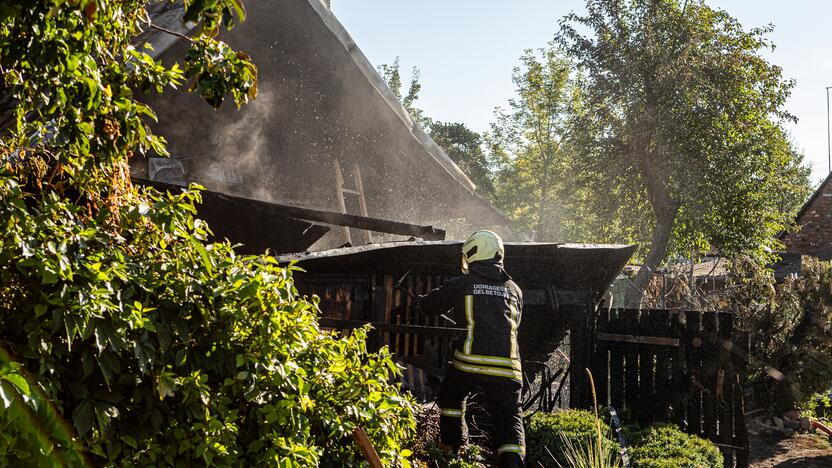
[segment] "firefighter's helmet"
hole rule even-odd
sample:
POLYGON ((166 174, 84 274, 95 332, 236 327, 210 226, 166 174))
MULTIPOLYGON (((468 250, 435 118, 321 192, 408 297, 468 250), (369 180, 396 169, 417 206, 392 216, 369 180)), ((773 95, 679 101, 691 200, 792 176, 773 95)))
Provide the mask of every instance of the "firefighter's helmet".
POLYGON ((475 262, 495 259, 502 259, 504 256, 504 246, 500 237, 494 232, 487 230, 481 230, 475 232, 469 236, 462 246, 462 272, 468 274, 468 264, 475 262))

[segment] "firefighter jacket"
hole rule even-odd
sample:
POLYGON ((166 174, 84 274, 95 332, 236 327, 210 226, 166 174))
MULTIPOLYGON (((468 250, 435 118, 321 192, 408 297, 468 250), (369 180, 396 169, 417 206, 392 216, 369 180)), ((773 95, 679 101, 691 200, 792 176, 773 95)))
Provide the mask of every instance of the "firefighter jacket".
POLYGON ((460 326, 464 325, 467 331, 465 338, 456 343, 452 364, 457 369, 466 373, 479 375, 490 380, 506 378, 522 382, 522 371, 517 339, 517 330, 520 323, 523 305, 522 292, 505 271, 500 261, 476 261, 469 266, 469 274, 449 279, 439 288, 422 297, 418 304, 422 313, 428 315, 438 315, 453 309, 452 318, 460 326))

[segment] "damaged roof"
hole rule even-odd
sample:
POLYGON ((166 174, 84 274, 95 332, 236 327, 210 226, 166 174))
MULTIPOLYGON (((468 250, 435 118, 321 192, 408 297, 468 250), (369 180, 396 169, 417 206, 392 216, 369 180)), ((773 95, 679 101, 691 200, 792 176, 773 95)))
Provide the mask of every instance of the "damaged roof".
MULTIPOLYGON (((635 246, 621 245, 554 243, 505 243, 505 269, 520 284, 549 284, 560 290, 592 289, 599 292, 605 291, 635 251, 635 246)), ((462 241, 408 241, 368 245, 280 256, 277 260, 283 263, 294 262, 309 273, 358 274, 373 272, 426 274, 446 276, 459 275, 462 241)))

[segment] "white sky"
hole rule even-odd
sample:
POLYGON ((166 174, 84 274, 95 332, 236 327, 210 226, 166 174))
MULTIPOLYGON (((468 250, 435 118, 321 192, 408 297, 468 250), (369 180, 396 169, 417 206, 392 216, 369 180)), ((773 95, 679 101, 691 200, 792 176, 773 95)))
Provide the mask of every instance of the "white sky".
MULTIPOLYGON (((422 88, 418 105, 431 117, 439 120, 462 122, 480 133, 488 129, 496 106, 505 106, 513 93, 511 73, 524 49, 542 47, 554 36, 559 19, 572 10, 582 12, 584 0, 332 0, 332 9, 372 64, 390 63, 399 55, 403 71, 415 66, 420 68, 422 88)), ((800 120, 789 128, 791 135, 813 169, 812 179, 815 184, 827 175, 827 115, 825 87, 832 86, 832 29, 828 26, 832 15, 832 2, 820 0, 711 0, 710 4, 724 9, 739 19, 746 28, 774 23, 776 29, 769 37, 778 47, 768 55, 770 60, 783 68, 785 77, 797 80, 787 109, 800 120)), ((403 80, 410 80, 407 72, 403 80)))

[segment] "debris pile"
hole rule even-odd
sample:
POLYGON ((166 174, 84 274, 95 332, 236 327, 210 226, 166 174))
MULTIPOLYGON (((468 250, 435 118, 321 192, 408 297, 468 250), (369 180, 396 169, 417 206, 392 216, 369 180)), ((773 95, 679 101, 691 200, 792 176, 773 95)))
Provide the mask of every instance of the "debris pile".
POLYGON ((762 435, 791 437, 796 433, 806 433, 815 431, 810 418, 801 416, 797 411, 785 413, 782 417, 763 414, 758 416, 753 416, 748 419, 748 433, 754 435, 762 435))

